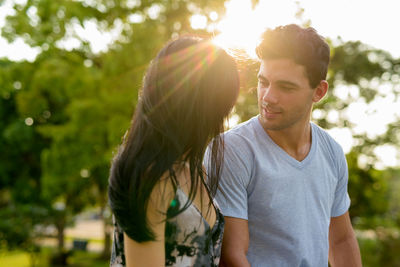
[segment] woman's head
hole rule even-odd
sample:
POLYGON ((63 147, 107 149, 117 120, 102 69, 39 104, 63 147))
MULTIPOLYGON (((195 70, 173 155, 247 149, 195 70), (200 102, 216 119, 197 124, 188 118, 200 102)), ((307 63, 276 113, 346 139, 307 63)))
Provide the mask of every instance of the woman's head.
POLYGON ((167 44, 151 63, 145 77, 139 100, 132 123, 118 154, 115 158, 111 169, 109 185, 109 197, 111 207, 120 226, 128 236, 140 242, 155 239, 146 222, 146 213, 148 200, 152 190, 161 177, 168 173, 174 187, 178 185, 174 168, 177 163, 189 162, 191 185, 188 199, 193 199, 197 187, 204 182, 202 163, 203 156, 208 143, 214 137, 211 152, 211 165, 212 173, 208 173, 208 183, 210 191, 214 193, 217 187, 222 156, 221 138, 218 134, 223 130, 223 123, 235 103, 239 89, 239 78, 235 62, 225 51, 208 41, 193 37, 184 37, 167 44))
POLYGON ((228 115, 236 100, 238 94, 239 80, 235 62, 226 52, 208 41, 193 37, 183 37, 166 45, 152 62, 145 77, 144 84, 140 97, 137 118, 142 115, 151 126, 172 142, 181 153, 185 153, 193 149, 202 149, 209 140, 220 132, 224 117, 228 115))

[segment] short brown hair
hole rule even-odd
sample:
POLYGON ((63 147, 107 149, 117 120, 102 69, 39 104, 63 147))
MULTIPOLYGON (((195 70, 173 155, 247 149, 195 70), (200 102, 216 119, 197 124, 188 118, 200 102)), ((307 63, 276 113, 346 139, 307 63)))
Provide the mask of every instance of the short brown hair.
POLYGON ((290 24, 283 26, 279 26, 274 29, 268 29, 262 34, 260 43, 256 48, 257 55, 261 60, 272 59, 287 58, 292 60, 296 63, 305 67, 307 76, 311 87, 314 88, 318 85, 320 81, 326 79, 330 56, 330 50, 329 46, 323 37, 319 35, 313 27, 303 28, 295 24, 290 24))

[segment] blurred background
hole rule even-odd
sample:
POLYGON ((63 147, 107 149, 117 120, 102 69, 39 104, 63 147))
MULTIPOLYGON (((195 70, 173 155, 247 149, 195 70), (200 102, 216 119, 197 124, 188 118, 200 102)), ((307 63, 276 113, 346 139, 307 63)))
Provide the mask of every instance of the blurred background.
POLYGON ((400 43, 398 14, 400 5, 396 0, 369 1, 353 0, 322 1, 204 0, 5 0, 0 3, 0 266, 108 266, 112 236, 111 215, 107 203, 107 183, 110 161, 128 126, 136 103, 144 72, 150 61, 168 40, 183 34, 193 33, 212 38, 236 57, 240 68, 241 88, 239 99, 228 123, 231 127, 257 114, 256 92, 258 63, 255 59, 254 48, 261 32, 266 28, 291 23, 315 27, 331 44, 331 63, 328 75, 330 87, 329 94, 314 108, 312 119, 331 133, 343 147, 347 157, 349 168, 349 191, 352 202, 350 212, 360 245, 364 266, 400 266, 400 113, 400 43))

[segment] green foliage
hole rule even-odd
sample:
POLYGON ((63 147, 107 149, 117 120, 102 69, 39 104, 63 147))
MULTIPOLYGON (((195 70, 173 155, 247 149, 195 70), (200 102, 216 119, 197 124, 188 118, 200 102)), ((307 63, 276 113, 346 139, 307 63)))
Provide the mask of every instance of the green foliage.
MULTIPOLYGON (((21 4, 14 4, 14 14, 7 17, 7 22, 2 29, 2 36, 11 41, 20 38, 33 47, 39 47, 42 51, 33 62, 0 62, 3 71, 0 75, 2 103, 0 113, 2 117, 0 147, 9 152, 0 168, 2 186, 0 204, 7 207, 22 200, 28 202, 36 198, 46 210, 47 221, 55 224, 59 232, 60 250, 63 244, 62 232, 74 215, 88 206, 97 205, 104 211, 107 204, 106 190, 109 166, 114 151, 128 127, 137 99, 146 67, 163 44, 173 36, 192 32, 189 19, 192 14, 202 14, 211 23, 210 13, 214 11, 220 14, 224 11, 224 1, 193 0, 189 1, 165 1, 161 0, 143 1, 119 0, 71 1, 29 0, 21 4), (95 54, 85 37, 74 32, 77 27, 85 28, 90 23, 94 23, 99 31, 120 30, 120 34, 106 52, 95 54), (66 49, 61 43, 72 36, 81 43, 73 50, 66 49), (20 158, 22 152, 26 153, 27 157, 20 158), (16 144, 18 149, 12 149, 16 144)), ((3 223, 23 225, 23 221, 5 220, 3 223)), ((37 222, 32 221, 25 230, 30 231, 37 222)), ((204 30, 197 30, 201 34, 210 35, 204 30)))
POLYGON ((358 166, 358 154, 353 151, 347 155, 347 160, 349 167, 349 194, 351 198, 351 215, 353 219, 356 218, 357 227, 374 228, 390 223, 385 216, 387 214, 389 207, 389 201, 388 186, 391 176, 388 172, 377 170, 372 167, 368 169, 363 169, 358 166))
POLYGON ((374 233, 373 231, 374 237, 368 238, 358 238, 358 241, 361 253, 363 266, 366 267, 382 266, 389 267, 395 267, 399 266, 400 262, 400 258, 398 256, 398 252, 400 248, 400 239, 397 233, 397 237, 395 237, 396 234, 391 230, 385 230, 382 228, 378 228, 374 233))
POLYGON ((17 249, 15 248, 23 249, 27 251, 33 251, 36 247, 34 240, 38 235, 39 233, 34 230, 34 226, 40 223, 44 226, 46 222, 44 218, 48 215, 46 209, 38 205, 32 204, 19 204, 17 205, 10 205, 1 209, 0 210, 0 216, 2 219, 0 222, 0 243, 0 249, 17 249))
MULTIPOLYGON (((393 59, 387 52, 372 48, 360 42, 342 42, 332 49, 332 55, 328 78, 331 88, 327 98, 314 108, 324 110, 326 115, 331 110, 339 111, 339 121, 334 123, 322 118, 319 123, 324 127, 348 127, 351 131, 353 126, 348 120, 345 109, 353 102, 363 99, 366 104, 372 102, 378 97, 383 96, 379 87, 386 83, 393 85, 391 93, 397 98, 398 92, 396 85, 400 72, 399 60, 393 59), (336 97, 336 89, 342 85, 349 89, 348 97, 344 99, 336 97)), ((379 136, 370 136, 366 134, 352 134, 356 144, 347 156, 349 167, 349 192, 352 200, 351 213, 353 219, 360 227, 375 228, 379 226, 392 226, 396 224, 389 212, 396 194, 390 194, 390 189, 398 176, 389 170, 376 170, 373 165, 377 160, 373 150, 380 145, 389 144, 400 149, 398 140, 399 134, 396 129, 400 121, 388 125, 388 131, 379 136), (367 158, 367 162, 360 166, 360 157, 367 158)))
POLYGON ((0 149, 0 193, 0 238, 1 241, 0 246, 9 248, 18 247, 23 248, 30 251, 34 251, 35 247, 33 241, 37 233, 33 230, 35 225, 39 223, 45 224, 47 222, 43 219, 47 214, 47 203, 40 197, 41 187, 41 174, 40 153, 43 148, 47 146, 47 141, 38 134, 34 126, 27 125, 26 121, 26 117, 21 117, 18 111, 17 99, 23 89, 22 80, 28 76, 23 70, 29 70, 26 63, 18 63, 2 60, 0 64, 1 69, 0 80, 0 149))
MULTIPOLYGON (((0 152, 0 172, 0 240, 4 240, 0 245, 11 247, 20 246, 30 247, 35 236, 34 225, 52 223, 58 226, 59 232, 73 219, 73 215, 89 206, 98 205, 104 210, 107 203, 106 192, 109 165, 114 152, 127 128, 137 101, 144 73, 150 61, 165 42, 178 34, 197 33, 207 36, 212 34, 204 30, 194 30, 190 28, 190 15, 199 14, 206 16, 208 24, 213 24, 209 14, 214 11, 221 15, 224 11, 224 0, 214 1, 199 0, 181 1, 147 0, 140 1, 116 0, 71 1, 67 0, 29 0, 25 3, 14 5, 15 13, 7 17, 7 22, 1 30, 2 35, 11 41, 21 38, 33 47, 39 47, 42 51, 33 62, 12 62, 0 59, 0 152), (74 33, 74 27, 87 27, 88 23, 94 23, 99 30, 105 32, 120 28, 120 34, 105 52, 95 54, 85 37, 74 33), (60 43, 73 35, 81 44, 74 49, 67 49, 60 43)), ((369 47, 359 42, 344 42, 340 40, 338 44, 332 45, 332 57, 328 75, 330 89, 326 98, 313 109, 322 111, 322 117, 313 119, 321 126, 328 129, 334 127, 353 127, 346 114, 346 108, 354 101, 362 99, 368 104, 381 95, 379 88, 380 84, 389 83, 393 85, 392 93, 397 97, 400 91, 400 60, 392 58, 387 52, 369 47), (337 91, 344 86, 349 90, 348 98, 337 98, 337 91), (338 111, 339 121, 328 120, 328 111, 338 111)), ((385 143, 400 147, 399 119, 389 125, 386 134, 373 137, 362 134, 354 135, 356 145, 347 156, 350 171, 349 190, 352 201, 351 212, 353 221, 360 227, 369 228, 381 225, 399 227, 400 221, 398 170, 378 170, 374 168, 374 148, 385 143), (368 156, 369 162, 364 166, 359 165, 359 156, 368 156)), ((258 113, 256 92, 258 63, 243 56, 241 51, 236 51, 240 70, 241 88, 235 113, 243 122, 258 113)), ((302 18, 304 11, 299 7, 297 18, 307 25, 311 22, 302 18)), ((252 0, 253 7, 259 2, 252 0)), ((393 251, 392 247, 388 245, 387 250, 393 251)))
POLYGON ((375 238, 371 239, 367 238, 358 238, 358 242, 361 254, 362 262, 364 267, 368 267, 381 266, 379 263, 380 255, 382 252, 382 248, 379 243, 375 238))
POLYGON ((330 77, 332 81, 343 80, 350 84, 359 84, 362 78, 369 80, 375 77, 379 77, 383 74, 385 70, 382 66, 382 63, 385 62, 386 58, 391 59, 388 53, 371 48, 367 46, 359 41, 355 42, 346 42, 336 47, 332 52, 330 68, 330 77))

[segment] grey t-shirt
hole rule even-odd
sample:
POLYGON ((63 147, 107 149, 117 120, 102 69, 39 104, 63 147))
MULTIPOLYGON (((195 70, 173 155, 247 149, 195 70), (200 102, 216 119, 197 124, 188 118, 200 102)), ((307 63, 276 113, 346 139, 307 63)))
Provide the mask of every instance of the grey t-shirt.
POLYGON ((283 149, 276 145, 262 127, 257 117, 253 118, 241 124, 224 134, 225 147, 224 162, 220 184, 220 189, 216 197, 224 216, 239 218, 248 220, 250 241, 247 257, 252 267, 263 266, 314 267, 328 266, 328 255, 329 243, 328 238, 330 218, 342 215, 349 209, 350 201, 347 191, 348 175, 347 164, 341 147, 323 130, 311 122, 312 136, 312 143, 309 153, 305 159, 300 162, 287 154, 283 149))

